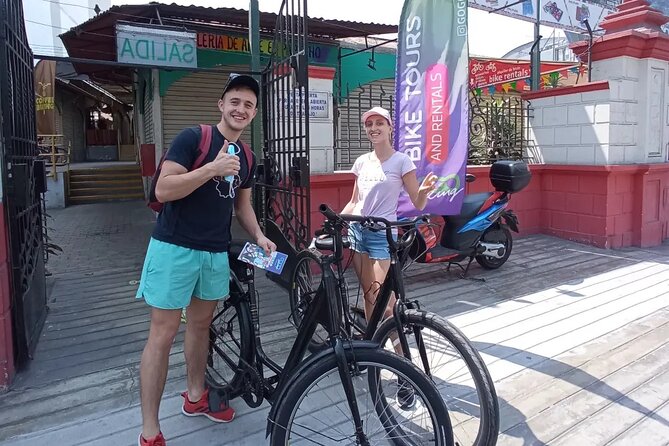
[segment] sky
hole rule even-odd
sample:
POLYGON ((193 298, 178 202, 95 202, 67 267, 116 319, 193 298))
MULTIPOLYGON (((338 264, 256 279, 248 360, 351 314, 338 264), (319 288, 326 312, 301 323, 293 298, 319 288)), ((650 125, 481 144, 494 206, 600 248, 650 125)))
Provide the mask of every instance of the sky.
MULTIPOLYGON (((110 0, 59 0, 64 11, 57 24, 51 19, 57 0, 23 0, 28 36, 31 45, 35 54, 54 54, 59 43, 57 35, 72 27, 76 23, 85 21, 97 2, 104 7, 110 4, 110 0)), ((533 24, 528 22, 469 8, 469 43, 470 55, 475 56, 501 57, 506 53, 517 47, 533 40, 533 24)), ((398 24, 404 0, 308 0, 308 12, 311 17, 391 24, 398 24)), ((248 0, 162 0, 162 2, 211 7, 231 7, 248 9, 248 0)), ((281 0, 259 0, 260 10, 268 12, 278 12, 281 4, 281 0)), ((151 0, 111 0, 111 5, 136 4, 146 4, 151 0)), ((542 26, 541 35, 549 38, 554 29, 542 26)), ((557 31, 559 36, 563 35, 561 31, 557 31)))
POLYGON ((24 18, 29 43, 34 54, 67 56, 58 35, 87 20, 95 14, 94 8, 97 3, 101 8, 108 9, 111 5, 111 0, 60 0, 60 5, 57 0, 23 0, 24 18))

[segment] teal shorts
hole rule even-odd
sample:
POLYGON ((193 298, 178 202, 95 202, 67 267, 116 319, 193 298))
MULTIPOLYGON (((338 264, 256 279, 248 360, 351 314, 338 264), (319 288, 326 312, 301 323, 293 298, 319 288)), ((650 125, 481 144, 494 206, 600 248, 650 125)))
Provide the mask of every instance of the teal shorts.
POLYGON ((229 293, 230 270, 227 252, 208 252, 183 247, 164 242, 151 238, 144 263, 139 287, 135 297, 144 298, 148 305, 162 309, 181 309, 188 306, 192 296, 205 300, 218 300, 227 297, 229 293))

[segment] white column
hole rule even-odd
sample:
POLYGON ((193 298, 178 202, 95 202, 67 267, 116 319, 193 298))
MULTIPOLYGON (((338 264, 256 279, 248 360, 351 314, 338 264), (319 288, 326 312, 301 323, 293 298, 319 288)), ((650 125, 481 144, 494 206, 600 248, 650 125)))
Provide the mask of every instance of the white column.
POLYGON ((653 59, 641 59, 639 63, 640 79, 638 92, 639 96, 639 120, 640 124, 639 133, 639 143, 643 150, 639 150, 639 155, 644 158, 642 162, 655 163, 667 161, 667 150, 669 127, 667 112, 667 86, 669 66, 669 62, 653 59))
POLYGON ((669 78, 669 62, 652 58, 643 59, 627 56, 622 56, 593 62, 593 80, 608 80, 610 88, 610 148, 615 162, 627 164, 632 163, 659 163, 668 161, 667 146, 669 142, 669 117, 667 107, 669 100, 667 85, 669 78))
POLYGON ((333 124, 334 120, 333 99, 333 79, 327 79, 312 77, 310 72, 309 86, 310 118, 309 132, 310 144, 310 165, 311 173, 330 173, 334 172, 334 151, 333 147, 334 137, 334 129, 333 124))
POLYGON ((157 167, 162 156, 164 144, 163 137, 162 107, 162 103, 160 95, 159 73, 159 69, 152 69, 151 72, 153 94, 152 103, 152 115, 154 131, 154 139, 156 159, 156 165, 157 167))

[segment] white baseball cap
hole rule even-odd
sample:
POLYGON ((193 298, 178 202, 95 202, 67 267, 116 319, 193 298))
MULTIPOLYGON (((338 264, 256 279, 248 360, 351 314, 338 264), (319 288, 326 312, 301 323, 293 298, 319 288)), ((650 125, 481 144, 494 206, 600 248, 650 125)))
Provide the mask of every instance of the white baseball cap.
POLYGON ((378 106, 372 108, 363 114, 361 119, 363 124, 366 122, 369 117, 377 115, 382 117, 386 119, 391 126, 392 124, 392 119, 389 111, 384 108, 378 106))

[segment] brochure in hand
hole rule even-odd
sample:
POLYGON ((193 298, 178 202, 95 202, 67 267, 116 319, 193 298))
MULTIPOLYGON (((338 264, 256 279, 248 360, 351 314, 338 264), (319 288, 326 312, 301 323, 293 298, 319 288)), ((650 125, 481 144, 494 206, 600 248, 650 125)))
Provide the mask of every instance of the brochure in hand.
POLYGON ((254 244, 247 242, 240 254, 238 258, 243 261, 276 274, 280 274, 286 262, 287 255, 283 253, 276 251, 267 256, 262 248, 254 244))

